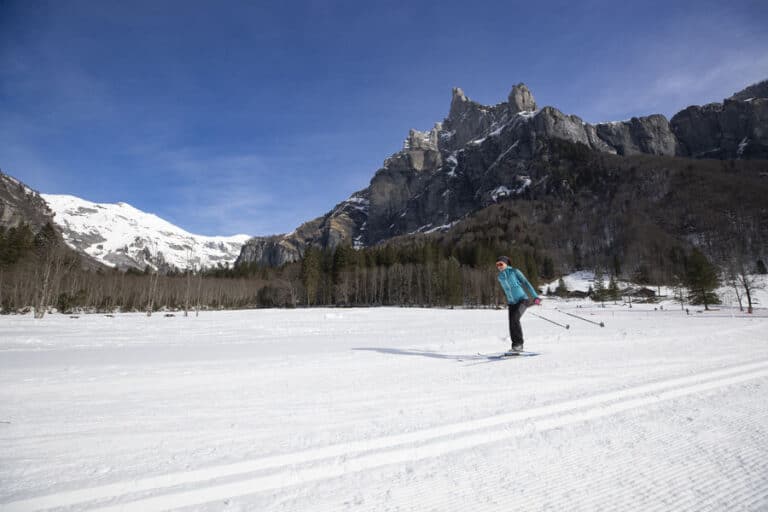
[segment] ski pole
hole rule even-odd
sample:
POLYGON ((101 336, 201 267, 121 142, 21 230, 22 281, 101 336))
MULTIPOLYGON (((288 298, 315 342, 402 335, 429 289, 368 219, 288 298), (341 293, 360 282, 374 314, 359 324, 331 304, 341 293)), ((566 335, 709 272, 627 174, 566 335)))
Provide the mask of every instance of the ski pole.
POLYGON ((568 312, 562 311, 558 309, 557 311, 575 318, 577 318, 595 325, 599 325, 601 327, 605 327, 604 323, 602 321, 598 322, 593 321, 574 314, 568 312))
POLYGON ((564 325, 542 316, 532 312, 529 313, 534 316, 549 322, 558 326, 567 329, 569 329, 570 326, 567 324, 564 325))

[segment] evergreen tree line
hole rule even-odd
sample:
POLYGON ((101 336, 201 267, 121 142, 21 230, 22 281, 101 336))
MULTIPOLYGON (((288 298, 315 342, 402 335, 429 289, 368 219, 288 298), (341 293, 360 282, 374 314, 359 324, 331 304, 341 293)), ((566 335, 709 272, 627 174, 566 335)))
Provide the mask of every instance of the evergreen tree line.
MULTIPOLYGON (((475 240, 470 244, 443 244, 429 237, 358 250, 342 245, 333 250, 308 249, 302 260, 276 268, 250 264, 233 267, 221 266, 200 271, 182 271, 160 274, 147 267, 144 271, 107 269, 85 270, 77 254, 65 247, 52 226, 46 225, 37 233, 25 225, 0 230, 0 311, 5 313, 34 308, 38 316, 53 308, 63 313, 82 311, 182 311, 186 313, 203 309, 316 306, 460 306, 479 307, 505 304, 505 299, 497 283, 494 263, 499 255, 508 255, 536 287, 556 277, 556 263, 533 242, 504 246, 497 239, 475 240)), ((655 285, 668 284, 688 293, 681 300, 706 306, 719 302, 714 290, 721 284, 721 276, 748 292, 755 287, 745 270, 722 273, 698 249, 688 253, 676 252, 670 267, 677 269, 665 283, 641 264, 627 276, 639 284, 655 285)), ((616 284, 622 270, 620 259, 614 258, 604 267, 598 266, 594 289, 589 294, 595 301, 616 300, 623 294, 616 284)), ((564 296, 571 295, 562 282, 556 289, 542 291, 564 296)), ((765 272, 765 265, 758 261, 756 270, 765 272)))
MULTIPOLYGON (((326 305, 361 306, 378 305, 425 306, 487 306, 503 303, 503 296, 496 282, 495 260, 499 255, 508 254, 515 265, 523 270, 535 286, 543 279, 554 278, 554 264, 551 259, 538 253, 532 248, 519 249, 482 244, 471 247, 442 245, 432 240, 413 240, 358 250, 344 244, 332 250, 323 250, 313 247, 308 249, 299 263, 286 266, 298 265, 301 305, 313 306, 326 305)), ((270 273, 270 270, 257 265, 243 265, 232 270, 230 274, 236 276, 270 273)))

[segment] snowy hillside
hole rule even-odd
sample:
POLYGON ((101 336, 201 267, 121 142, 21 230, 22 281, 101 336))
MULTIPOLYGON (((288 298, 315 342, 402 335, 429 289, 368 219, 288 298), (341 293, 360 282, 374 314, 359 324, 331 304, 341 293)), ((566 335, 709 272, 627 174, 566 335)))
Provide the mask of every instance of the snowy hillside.
POLYGON ((164 510, 205 511, 585 511, 768 511, 768 346, 765 336, 768 314, 764 308, 751 317, 732 310, 686 315, 678 309, 656 310, 654 305, 595 307, 589 302, 547 300, 523 316, 527 349, 537 356, 494 361, 478 354, 506 349, 507 310, 317 309, 204 312, 198 317, 125 314, 113 316, 0 316, 0 512, 30 512, 39 510, 151 512, 164 510), (535 317, 533 313, 571 324, 568 330, 535 317), (605 323, 604 329, 565 313, 605 323))
POLYGON ((108 204, 93 203, 70 195, 41 194, 55 214, 54 221, 61 229, 67 244, 109 266, 144 269, 147 263, 156 268, 167 265, 180 269, 207 267, 234 263, 249 235, 237 235, 229 237, 211 237, 192 234, 152 214, 141 211, 126 203, 108 204))

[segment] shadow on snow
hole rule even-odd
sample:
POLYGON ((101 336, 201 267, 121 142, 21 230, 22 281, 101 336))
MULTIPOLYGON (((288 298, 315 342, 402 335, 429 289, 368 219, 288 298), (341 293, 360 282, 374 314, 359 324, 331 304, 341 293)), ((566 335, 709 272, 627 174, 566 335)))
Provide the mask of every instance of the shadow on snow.
POLYGON ((487 358, 478 354, 468 355, 464 355, 448 354, 431 351, 424 351, 404 349, 387 348, 373 347, 364 347, 360 348, 354 348, 351 350, 376 352, 386 354, 410 356, 418 356, 439 359, 460 361, 473 360, 482 360, 487 358))

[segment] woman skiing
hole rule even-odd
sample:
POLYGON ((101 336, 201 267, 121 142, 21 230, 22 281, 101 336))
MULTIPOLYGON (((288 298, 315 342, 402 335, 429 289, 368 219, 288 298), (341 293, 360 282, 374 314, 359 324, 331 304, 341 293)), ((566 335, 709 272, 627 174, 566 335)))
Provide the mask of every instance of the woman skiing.
POLYGON ((511 266, 509 257, 501 256, 497 258, 496 267, 499 272, 498 280, 507 298, 509 311, 509 326, 512 352, 519 352, 523 351, 524 338, 520 320, 527 307, 531 304, 539 305, 541 300, 533 287, 526 278, 521 271, 511 266), (526 293, 525 286, 530 293, 526 293))

